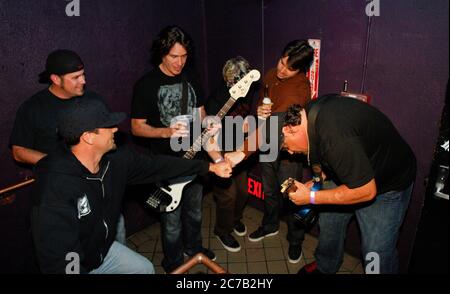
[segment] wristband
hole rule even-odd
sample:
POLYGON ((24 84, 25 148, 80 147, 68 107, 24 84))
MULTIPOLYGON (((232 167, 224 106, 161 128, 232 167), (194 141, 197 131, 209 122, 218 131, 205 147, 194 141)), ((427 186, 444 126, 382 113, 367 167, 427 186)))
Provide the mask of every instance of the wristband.
POLYGON ((310 202, 311 204, 315 204, 315 199, 316 191, 310 191, 310 202))

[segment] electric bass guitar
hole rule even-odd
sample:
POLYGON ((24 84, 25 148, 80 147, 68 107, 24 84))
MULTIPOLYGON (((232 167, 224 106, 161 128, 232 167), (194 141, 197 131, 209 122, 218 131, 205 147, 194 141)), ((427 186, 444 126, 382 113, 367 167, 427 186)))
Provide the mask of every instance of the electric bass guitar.
MULTIPOLYGON (((180 203, 184 187, 192 181, 196 177, 193 175, 174 179, 174 180, 167 181, 167 184, 158 188, 152 192, 146 202, 149 206, 155 209, 158 209, 162 212, 169 212, 175 210, 180 203)), ((232 87, 229 89, 230 96, 228 100, 220 110, 216 116, 222 119, 227 113, 238 99, 246 96, 252 83, 260 79, 260 72, 254 69, 248 73, 232 87)), ((183 156, 182 158, 189 159, 193 159, 197 152, 201 149, 202 143, 209 139, 213 135, 206 128, 183 156)))

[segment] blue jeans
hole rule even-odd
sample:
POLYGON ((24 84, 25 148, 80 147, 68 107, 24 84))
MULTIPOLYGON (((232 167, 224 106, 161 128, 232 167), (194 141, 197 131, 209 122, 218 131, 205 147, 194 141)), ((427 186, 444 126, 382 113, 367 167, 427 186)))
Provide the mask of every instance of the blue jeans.
POLYGON ((166 272, 170 272, 179 266, 184 262, 183 252, 189 255, 193 255, 199 252, 202 248, 201 226, 202 218, 202 192, 203 188, 198 182, 194 182, 185 187, 179 207, 171 212, 161 213, 161 234, 164 257, 162 261, 162 265, 166 272))
POLYGON ((93 270, 88 273, 91 274, 154 274, 155 272, 153 265, 147 258, 137 253, 125 246, 116 241, 114 241, 109 250, 102 264, 98 268, 93 270))
MULTIPOLYGON (((411 184, 408 188, 402 191, 391 191, 377 195, 374 201, 357 205, 341 206, 325 206, 320 208, 319 226, 320 228, 319 243, 315 252, 315 256, 317 263, 317 267, 321 272, 328 273, 336 273, 342 264, 344 251, 344 243, 348 224, 353 214, 355 214, 361 231, 363 259, 365 263, 372 260, 365 261, 368 253, 373 252, 377 253, 379 257, 379 272, 383 274, 392 274, 398 272, 398 255, 396 247, 400 227, 403 221, 409 203, 413 185, 411 184)), ((333 187, 324 185, 324 187, 329 189, 333 187)))

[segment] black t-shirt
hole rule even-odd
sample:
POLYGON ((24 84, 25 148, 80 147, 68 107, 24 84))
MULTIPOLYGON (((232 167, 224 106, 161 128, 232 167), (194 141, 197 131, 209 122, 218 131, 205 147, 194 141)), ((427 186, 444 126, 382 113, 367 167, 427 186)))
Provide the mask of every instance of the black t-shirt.
MULTIPOLYGON (((416 160, 414 154, 409 146, 400 135, 389 119, 378 109, 356 99, 334 95, 322 98, 327 100, 320 108, 315 124, 318 148, 318 157, 325 169, 331 172, 331 176, 340 184, 344 184, 351 188, 361 187, 375 177, 378 194, 407 188, 414 181, 416 172, 416 160)), ((309 104, 313 105, 314 101, 309 104)))
MULTIPOLYGON (((70 99, 61 99, 51 93, 48 89, 44 89, 26 100, 19 108, 17 112, 12 132, 10 138, 9 146, 15 145, 39 151, 47 154, 56 148, 61 140, 57 132, 57 120, 58 114, 62 109, 68 105, 70 99)), ((101 97, 91 92, 97 98, 103 101, 101 97)))
MULTIPOLYGON (((197 76, 192 70, 185 68, 182 74, 177 76, 172 77, 166 75, 157 67, 137 81, 134 87, 131 109, 131 118, 138 119, 146 119, 148 124, 154 127, 169 127, 172 119, 176 116, 186 114, 194 114, 194 109, 203 106, 202 95, 197 76), (182 81, 184 78, 188 86, 187 113, 182 113, 182 81)), ((163 154, 178 155, 173 152, 170 147, 170 139, 162 138, 149 138, 150 148, 151 152, 155 154, 163 154)))

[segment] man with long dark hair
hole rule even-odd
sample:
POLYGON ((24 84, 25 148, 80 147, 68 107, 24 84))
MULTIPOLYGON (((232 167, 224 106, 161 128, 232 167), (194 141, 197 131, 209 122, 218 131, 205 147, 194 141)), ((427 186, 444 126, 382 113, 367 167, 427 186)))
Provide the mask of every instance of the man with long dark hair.
MULTIPOLYGON (((170 145, 170 137, 182 137, 186 135, 186 128, 177 124, 171 124, 172 120, 180 115, 205 117, 201 89, 197 76, 193 70, 187 67, 187 63, 193 54, 193 44, 189 35, 177 26, 171 26, 163 29, 154 40, 151 50, 151 58, 154 68, 137 82, 134 89, 131 113, 131 129, 133 134, 139 137, 148 138, 150 153, 181 156, 179 152, 174 152, 170 145)), ((162 265, 167 273, 184 263, 183 253, 190 257, 201 251, 211 259, 215 259, 214 253, 202 246, 201 228, 202 214, 202 186, 197 180, 185 187, 180 205, 177 209, 171 212, 165 212, 161 214, 161 233, 164 256, 162 265)))

